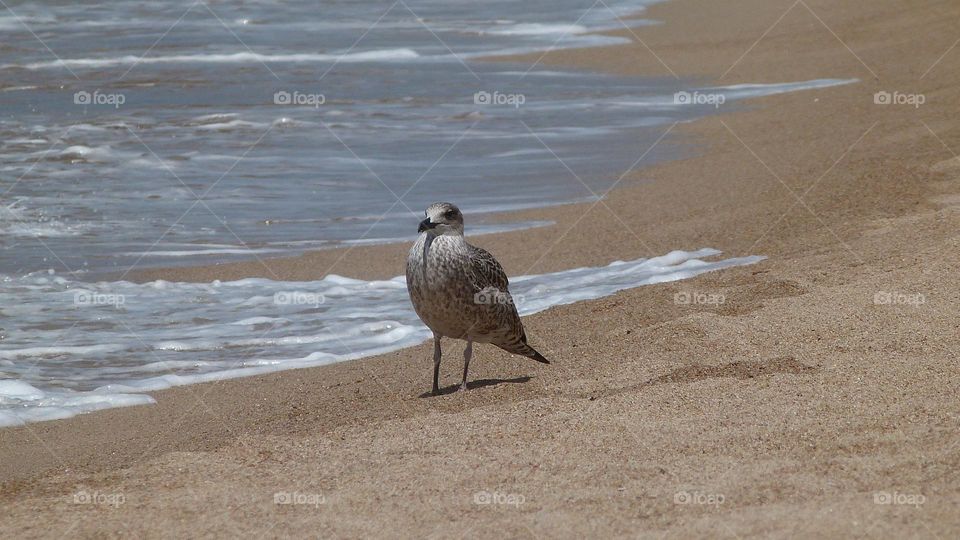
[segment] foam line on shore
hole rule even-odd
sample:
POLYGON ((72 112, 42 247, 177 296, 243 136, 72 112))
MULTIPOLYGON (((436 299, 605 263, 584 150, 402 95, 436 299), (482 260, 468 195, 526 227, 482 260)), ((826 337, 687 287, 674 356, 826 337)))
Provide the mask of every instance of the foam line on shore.
MULTIPOLYGON (((14 325, 0 357, 0 399, 0 426, 62 418, 99 409, 153 403, 145 392, 185 385, 323 365, 376 355, 419 344, 432 336, 419 320, 408 301, 404 277, 368 281, 332 275, 308 283, 252 279, 204 284, 155 281, 143 284, 123 282, 80 283, 47 273, 7 279, 15 282, 0 297, 14 325), (63 305, 53 317, 45 305, 63 305), (54 343, 41 349, 30 344, 54 343)), ((628 288, 690 278, 701 273, 759 262, 760 256, 705 260, 720 255, 719 251, 707 248, 694 251, 674 251, 659 257, 614 262, 606 266, 577 268, 548 274, 518 276, 511 280, 512 293, 521 315, 531 315, 552 307, 607 296, 628 288)))

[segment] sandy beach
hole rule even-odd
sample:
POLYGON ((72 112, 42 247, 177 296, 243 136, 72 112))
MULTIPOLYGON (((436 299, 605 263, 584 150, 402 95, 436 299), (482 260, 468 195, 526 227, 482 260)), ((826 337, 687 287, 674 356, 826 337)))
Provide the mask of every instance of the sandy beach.
MULTIPOLYGON (((615 33, 634 40, 631 45, 557 51, 510 60, 690 80, 693 84, 719 86, 832 78, 860 80, 855 84, 765 97, 692 123, 668 126, 659 144, 690 145, 693 157, 645 168, 645 147, 636 147, 637 164, 602 201, 518 212, 510 217, 556 222, 548 227, 479 237, 473 241, 496 255, 509 275, 540 273, 713 246, 728 256, 763 255, 766 261, 673 283, 639 287, 605 298, 550 309, 524 320, 531 343, 554 363, 547 367, 482 345, 474 351, 471 391, 458 393, 460 344, 448 343, 441 378, 445 395, 428 397, 432 344, 330 366, 176 388, 154 393, 157 405, 104 411, 0 430, 0 535, 12 537, 214 536, 405 537, 887 537, 952 538, 960 532, 960 332, 960 240, 960 131, 953 117, 960 99, 959 4, 932 0, 882 0, 858 5, 817 0, 669 0, 643 14, 663 24, 615 33)), ((253 277, 310 281, 331 273, 367 279, 401 275, 408 245, 396 244, 314 252, 296 258, 138 272, 134 280, 207 281, 253 277)))

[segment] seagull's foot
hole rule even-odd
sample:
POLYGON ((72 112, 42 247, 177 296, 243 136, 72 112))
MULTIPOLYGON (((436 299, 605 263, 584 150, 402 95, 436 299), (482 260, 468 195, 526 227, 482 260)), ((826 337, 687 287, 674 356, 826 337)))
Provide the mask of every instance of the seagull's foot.
POLYGON ((467 383, 464 381, 459 387, 459 391, 467 391, 468 389, 467 383))
POLYGON ((433 396, 437 396, 441 394, 440 390, 438 387, 434 387, 431 392, 431 393, 433 396))

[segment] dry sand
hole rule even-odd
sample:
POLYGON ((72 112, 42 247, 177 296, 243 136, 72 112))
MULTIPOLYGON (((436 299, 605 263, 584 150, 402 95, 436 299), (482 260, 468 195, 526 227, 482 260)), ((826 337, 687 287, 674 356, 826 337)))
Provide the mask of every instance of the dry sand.
MULTIPOLYGON (((0 536, 222 536, 649 537, 890 537, 955 538, 960 532, 960 416, 958 351, 960 130, 954 117, 960 98, 959 4, 949 1, 673 0, 648 11, 665 24, 633 31, 634 45, 556 52, 524 61, 593 67, 633 74, 689 77, 726 84, 857 77, 859 84, 752 100, 748 109, 673 128, 664 143, 693 140, 703 151, 698 157, 633 172, 604 202, 518 213, 521 217, 556 220, 553 227, 479 238, 511 274, 541 272, 709 246, 733 255, 767 254, 763 263, 548 310, 526 320, 531 341, 555 363, 546 367, 481 346, 472 365, 473 391, 428 399, 431 344, 361 361, 157 392, 157 406, 113 410, 0 431, 0 536), (876 91, 924 94, 923 106, 876 105, 876 91), (723 304, 678 305, 675 294, 723 294, 723 304), (274 504, 286 494, 301 504, 274 504)), ((138 279, 227 279, 250 275, 314 280, 329 272, 365 277, 399 275, 406 246, 382 246, 312 254, 290 260, 144 273, 138 279)), ((448 346, 442 377, 451 390, 457 378, 459 346, 448 346)))

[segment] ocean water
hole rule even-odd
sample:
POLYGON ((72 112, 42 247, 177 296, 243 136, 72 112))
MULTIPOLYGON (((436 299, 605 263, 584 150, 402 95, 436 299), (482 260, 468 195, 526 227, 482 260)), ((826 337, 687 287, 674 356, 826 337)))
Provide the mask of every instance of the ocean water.
MULTIPOLYGON (((34 420, 150 400, 137 391, 182 381, 341 360, 419 342, 423 337, 399 292, 380 313, 355 295, 309 309, 291 319, 261 291, 326 291, 328 286, 393 291, 397 282, 292 284, 266 281, 211 284, 131 284, 124 280, 131 269, 291 255, 312 249, 412 239, 423 208, 435 200, 453 200, 465 210, 471 235, 545 225, 540 222, 502 222, 496 212, 595 199, 618 182, 624 170, 688 154, 691 148, 666 133, 673 124, 733 109, 744 98, 849 83, 833 79, 711 88, 670 76, 622 77, 522 63, 485 62, 485 56, 615 44, 626 40, 590 32, 658 23, 636 16, 651 0, 518 2, 417 1, 269 2, 230 0, 214 3, 118 1, 98 3, 10 2, 0 13, 0 384, 0 410, 18 410, 17 419, 34 420), (244 342, 250 334, 269 329, 263 343, 244 342)), ((618 287, 605 269, 592 269, 589 282, 605 295, 618 287)), ((634 286, 646 283, 640 260, 636 277, 625 280, 634 286)), ((573 289, 555 302, 577 297, 573 289)))

